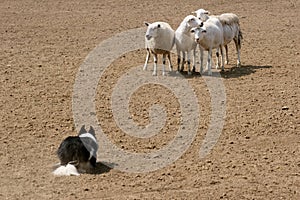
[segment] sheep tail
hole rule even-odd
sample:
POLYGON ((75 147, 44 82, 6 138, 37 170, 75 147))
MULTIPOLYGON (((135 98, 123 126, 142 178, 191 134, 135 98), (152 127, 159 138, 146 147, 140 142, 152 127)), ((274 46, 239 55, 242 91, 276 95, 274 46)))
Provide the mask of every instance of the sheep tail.
POLYGON ((174 35, 172 43, 172 48, 175 44, 176 40, 175 35, 174 35))
POLYGON ((238 37, 238 43, 237 41, 239 49, 241 49, 241 44, 243 37, 242 32, 239 28, 238 37))

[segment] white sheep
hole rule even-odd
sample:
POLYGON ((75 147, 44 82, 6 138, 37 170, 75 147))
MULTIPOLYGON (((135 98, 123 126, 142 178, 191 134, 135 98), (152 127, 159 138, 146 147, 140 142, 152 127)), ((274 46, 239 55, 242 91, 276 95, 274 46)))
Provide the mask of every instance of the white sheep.
MULTIPOLYGON (((240 27, 239 20, 238 16, 232 13, 225 13, 218 16, 216 16, 210 15, 209 17, 210 12, 203 9, 198 9, 198 10, 194 12, 199 19, 203 21, 205 21, 212 18, 216 18, 219 19, 222 24, 223 27, 224 45, 226 53, 226 59, 225 63, 228 64, 229 62, 228 52, 228 48, 227 44, 228 44, 233 40, 234 40, 236 48, 237 54, 237 64, 238 68, 241 65, 240 58, 241 40, 243 39, 242 34, 240 27)), ((217 53, 217 57, 219 57, 218 54, 218 50, 217 53)))
POLYGON ((190 65, 190 60, 191 52, 192 50, 194 54, 193 57, 193 72, 195 69, 195 64, 196 48, 197 44, 194 39, 194 35, 191 33, 191 29, 198 26, 202 23, 198 18, 192 15, 187 15, 184 19, 179 26, 175 32, 175 40, 177 53, 178 61, 178 71, 183 71, 185 60, 185 54, 187 51, 187 54, 188 74, 191 74, 190 65), (182 53, 182 60, 181 69, 180 66, 181 58, 180 54, 182 53))
POLYGON ((168 58, 170 71, 172 71, 172 67, 170 55, 170 52, 174 45, 175 41, 175 32, 168 23, 164 22, 155 22, 151 24, 152 23, 145 22, 145 25, 148 27, 145 36, 145 44, 147 52, 146 60, 143 69, 146 70, 147 68, 147 64, 151 54, 153 54, 154 60, 154 66, 153 75, 157 75, 157 55, 162 53, 163 57, 163 70, 162 74, 165 75, 165 69, 166 55, 168 58))
POLYGON ((224 60, 223 47, 222 49, 224 42, 223 31, 223 27, 218 24, 220 22, 213 20, 207 20, 202 27, 198 27, 194 28, 190 31, 195 34, 195 41, 201 46, 200 50, 201 58, 201 62, 200 73, 204 72, 203 71, 203 65, 202 67, 203 58, 203 50, 209 51, 208 52, 208 58, 207 62, 208 70, 208 75, 212 75, 211 69, 212 49, 219 48, 221 49, 222 71, 224 68, 224 60))

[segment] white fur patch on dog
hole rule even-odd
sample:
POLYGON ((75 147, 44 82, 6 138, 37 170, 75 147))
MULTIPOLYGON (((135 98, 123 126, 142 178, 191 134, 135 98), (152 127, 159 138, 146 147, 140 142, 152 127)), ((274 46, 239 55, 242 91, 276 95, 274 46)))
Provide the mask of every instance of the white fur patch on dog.
POLYGON ((71 164, 67 164, 66 166, 61 166, 54 170, 53 173, 54 175, 59 176, 69 176, 73 175, 78 176, 80 175, 77 170, 75 166, 71 164))
POLYGON ((96 138, 90 133, 83 133, 85 134, 80 134, 79 137, 87 137, 91 139, 97 144, 96 138))

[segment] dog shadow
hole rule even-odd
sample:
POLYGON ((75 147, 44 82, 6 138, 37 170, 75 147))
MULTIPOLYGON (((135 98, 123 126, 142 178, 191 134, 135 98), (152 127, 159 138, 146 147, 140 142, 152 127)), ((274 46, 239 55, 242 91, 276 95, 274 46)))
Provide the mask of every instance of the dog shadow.
POLYGON ((237 66, 224 70, 226 71, 220 71, 221 77, 227 79, 234 78, 238 78, 240 77, 249 75, 254 73, 258 70, 261 69, 265 69, 272 68, 272 66, 268 65, 259 66, 249 65, 243 65, 240 67, 235 67, 237 66))
POLYGON ((107 173, 115 167, 113 166, 115 166, 117 165, 113 163, 97 162, 95 167, 88 172, 90 174, 100 174, 107 173))

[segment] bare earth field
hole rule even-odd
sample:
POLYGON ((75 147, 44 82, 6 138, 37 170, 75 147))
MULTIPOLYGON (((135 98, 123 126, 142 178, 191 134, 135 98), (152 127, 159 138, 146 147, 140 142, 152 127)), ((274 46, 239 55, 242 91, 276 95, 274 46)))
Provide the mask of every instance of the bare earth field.
MULTIPOLYGON (((67 1, 1 0, 0 5, 0 86, 1 90, 0 105, 0 199, 296 199, 300 199, 300 23, 300 3, 296 0, 214 0, 210 1, 190 0, 186 1, 172 0, 158 1, 118 0, 79 0, 67 1), (51 167, 58 162, 56 151, 60 143, 65 137, 76 134, 72 108, 72 98, 75 79, 81 65, 90 51, 103 41, 126 30, 143 27, 143 21, 167 21, 175 30, 186 15, 199 8, 205 8, 213 14, 232 12, 239 16, 244 38, 241 55, 242 67, 237 69, 234 64, 236 59, 234 44, 230 44, 230 62, 221 74, 226 91, 226 116, 222 133, 216 145, 205 158, 199 159, 199 150, 208 127, 211 113, 210 96, 202 76, 187 77, 194 90, 199 102, 200 119, 196 137, 189 148, 178 160, 164 168, 149 173, 129 173, 107 167, 98 162, 95 174, 84 174, 78 177, 54 177, 51 173, 51 167)), ((131 152, 150 152, 160 149, 174 137, 180 123, 180 105, 173 93, 157 84, 139 88, 131 97, 129 107, 133 120, 141 125, 149 124, 148 107, 154 104, 163 104, 167 111, 167 124, 156 136, 146 139, 139 139, 128 135, 121 130, 114 121, 110 103, 113 88, 120 77, 133 67, 143 64, 146 54, 144 48, 127 54, 116 60, 102 76, 97 87, 96 113, 99 123, 107 137, 118 147, 131 152)), ((153 63, 151 58, 148 73, 151 73, 153 63)), ((176 58, 173 54, 173 65, 176 66, 176 58)), ((161 79, 161 70, 157 74, 161 79)), ((106 162, 99 157, 99 162, 106 162)))

